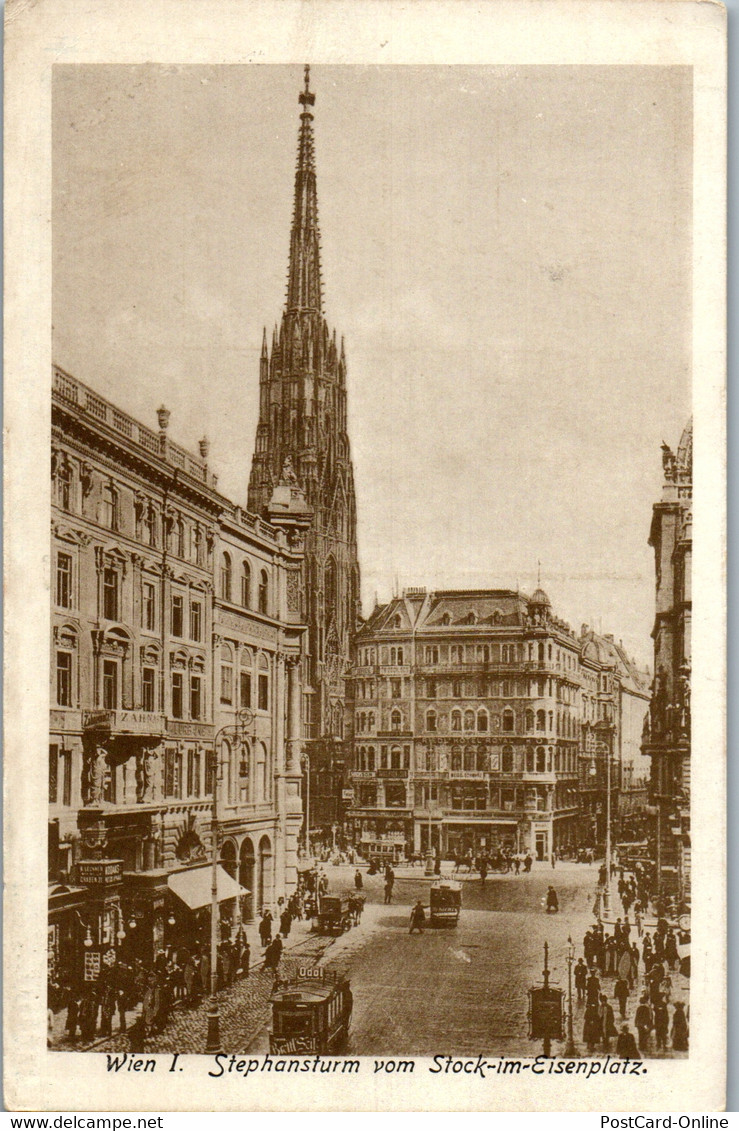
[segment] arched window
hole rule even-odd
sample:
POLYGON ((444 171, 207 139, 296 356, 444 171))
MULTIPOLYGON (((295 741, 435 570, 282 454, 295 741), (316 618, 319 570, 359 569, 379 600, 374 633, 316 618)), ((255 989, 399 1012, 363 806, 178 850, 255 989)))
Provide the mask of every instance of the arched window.
POLYGON ((511 708, 507 708, 503 711, 502 720, 502 727, 503 731, 510 732, 514 732, 514 722, 515 718, 513 710, 511 708))
POLYGON ((402 666, 404 661, 403 656, 403 648, 399 647, 397 650, 397 662, 398 666, 402 666))
POLYGON ((441 619, 441 624, 447 626, 451 623, 451 617, 449 613, 445 612, 441 619))
POLYGON ((483 650, 483 659, 486 663, 490 661, 490 648, 488 645, 484 645, 483 650))
POLYGON ((248 561, 244 560, 242 564, 241 581, 241 606, 249 609, 251 601, 251 570, 248 561))
POLYGON ((374 747, 369 746, 367 753, 367 767, 368 771, 375 771, 375 751, 374 747))
POLYGON ((231 646, 227 643, 222 643, 220 655, 221 663, 220 702, 226 704, 233 704, 233 652, 231 646))
POLYGON ((183 519, 179 518, 176 525, 176 553, 179 558, 184 559, 185 557, 185 525, 183 519))
POLYGON ((546 749, 542 746, 538 746, 536 749, 536 772, 543 773, 546 771, 546 749))
POLYGON ((475 770, 475 750, 471 747, 466 747, 464 753, 464 768, 467 773, 475 770))
POLYGON ((221 598, 227 601, 231 601, 232 597, 232 565, 230 555, 225 552, 222 557, 221 566, 221 598))
POLYGON ((545 659, 545 646, 543 643, 539 643, 538 648, 538 659, 539 663, 543 663, 545 659))
POLYGON ((401 624, 401 618, 399 614, 396 614, 392 619, 392 628, 400 628, 401 624))
POLYGON ((451 727, 452 731, 461 731, 462 727, 462 715, 460 710, 456 709, 451 712, 451 727))
POLYGON ((502 768, 503 772, 513 772, 513 748, 509 745, 504 745, 502 751, 502 768))
POLYGON ((525 715, 526 723, 526 728, 527 732, 534 731, 534 720, 535 718, 533 710, 527 710, 525 715))
POLYGON ((435 710, 428 710, 426 713, 426 730, 433 732, 437 730, 437 716, 435 710))
POLYGON ((488 732, 488 717, 487 712, 483 709, 479 709, 477 715, 477 728, 478 732, 488 732))
POLYGON ((391 715, 391 730, 394 732, 399 732, 401 728, 401 724, 402 718, 400 711, 394 709, 391 715))
POLYGON ((546 727, 546 715, 545 710, 541 709, 536 712, 536 727, 537 731, 541 732, 545 731, 546 727))
POLYGON ((263 743, 260 742, 256 744, 255 778, 256 802, 262 802, 268 799, 268 763, 266 749, 263 743))
POLYGON ((375 717, 374 712, 369 712, 368 717, 368 728, 370 731, 374 729, 375 725, 375 717))
POLYGON ((458 746, 452 749, 451 762, 451 769, 454 771, 461 771, 463 767, 463 758, 461 749, 458 746))
POLYGON ((391 760, 390 769, 400 769, 401 767, 402 752, 400 746, 393 746, 391 749, 391 760))
POLYGON ((264 614, 268 614, 268 602, 269 588, 268 575, 266 570, 262 570, 260 573, 258 596, 258 608, 260 613, 264 614))
POLYGON ((476 757, 476 769, 479 771, 486 771, 489 767, 489 760, 487 752, 484 750, 478 750, 476 757))
POLYGON ((475 728, 475 719, 474 710, 469 709, 465 711, 464 718, 464 727, 465 731, 473 731, 475 728))

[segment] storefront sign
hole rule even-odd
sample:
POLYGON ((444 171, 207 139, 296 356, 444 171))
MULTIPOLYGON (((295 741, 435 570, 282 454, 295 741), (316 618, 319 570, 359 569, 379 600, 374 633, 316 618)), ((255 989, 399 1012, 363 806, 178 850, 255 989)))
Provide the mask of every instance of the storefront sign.
POLYGON ((353 802, 353 789, 342 789, 342 800, 345 802, 353 802))
POLYGON ((99 951, 87 951, 84 955, 84 981, 88 982, 97 980, 99 976, 101 967, 101 956, 99 951))
POLYGON ((78 875, 80 884, 88 886, 102 886, 119 883, 121 879, 121 860, 101 859, 103 860, 81 860, 78 864, 78 875))
POLYGON ((207 740, 212 738, 213 733, 213 729, 212 725, 178 721, 169 719, 167 722, 167 734, 173 737, 192 738, 204 739, 207 740))

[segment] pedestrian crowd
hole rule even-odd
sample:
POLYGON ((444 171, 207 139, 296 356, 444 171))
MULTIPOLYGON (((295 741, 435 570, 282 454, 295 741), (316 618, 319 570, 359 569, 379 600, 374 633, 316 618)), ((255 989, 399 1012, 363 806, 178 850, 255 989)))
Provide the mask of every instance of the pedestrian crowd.
POLYGON ((616 1038, 616 1051, 619 1056, 639 1057, 666 1050, 688 1051, 688 1016, 681 1001, 672 1002, 673 984, 672 977, 679 966, 678 942, 674 929, 661 917, 653 933, 643 931, 643 907, 638 899, 634 906, 635 922, 631 922, 627 908, 631 908, 633 902, 627 899, 624 918, 618 917, 611 932, 607 932, 601 921, 586 930, 582 943, 583 955, 574 967, 574 980, 578 1003, 584 1005, 583 1040, 591 1056, 597 1048, 606 1053, 610 1051, 612 1038, 616 1038), (631 1005, 635 1006, 632 1020, 638 1035, 638 1043, 627 1022, 631 1005), (617 1030, 615 1013, 608 996, 617 1004, 621 1029, 617 1030), (609 996, 606 981, 613 978, 609 996))

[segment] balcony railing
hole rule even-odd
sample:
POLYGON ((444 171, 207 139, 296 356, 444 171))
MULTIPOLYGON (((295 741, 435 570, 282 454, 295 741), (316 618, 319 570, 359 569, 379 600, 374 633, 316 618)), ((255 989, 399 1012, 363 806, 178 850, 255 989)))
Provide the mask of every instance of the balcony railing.
POLYGON ((215 487, 214 477, 208 475, 207 464, 176 444, 159 436, 100 396, 82 382, 57 367, 53 367, 53 389, 58 396, 153 455, 166 460, 200 482, 215 487))

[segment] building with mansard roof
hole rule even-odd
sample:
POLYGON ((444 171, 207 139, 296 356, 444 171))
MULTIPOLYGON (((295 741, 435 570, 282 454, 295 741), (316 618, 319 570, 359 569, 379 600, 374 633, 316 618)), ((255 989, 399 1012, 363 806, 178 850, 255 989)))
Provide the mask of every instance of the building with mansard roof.
POLYGON ((644 772, 637 744, 649 698, 645 676, 612 638, 583 630, 580 636, 554 614, 547 594, 540 588, 530 597, 513 590, 437 591, 406 589, 403 595, 378 608, 356 634, 347 720, 353 736, 352 776, 354 796, 348 818, 352 840, 363 855, 386 855, 391 844, 404 854, 432 852, 453 857, 507 849, 542 859, 604 841, 610 767, 613 829, 618 826, 626 793, 644 772))
POLYGON ((170 440, 168 410, 160 409, 156 431, 138 422, 63 370, 54 368, 52 398, 52 547, 49 783, 49 974, 54 985, 80 972, 83 959, 91 976, 109 951, 150 961, 165 944, 191 942, 208 929, 214 774, 219 769, 218 812, 223 908, 234 923, 296 887, 297 843, 302 820, 300 793, 300 648, 304 634, 299 595, 303 531, 309 512, 300 490, 281 479, 273 490, 274 524, 246 512, 219 493, 204 440, 196 456, 170 440))
POLYGON ((446 856, 510 849, 544 860, 576 844, 578 832, 579 642, 568 625, 553 614, 548 597, 539 590, 533 599, 511 590, 440 591, 409 590, 376 610, 356 634, 349 715, 353 738, 352 778, 355 798, 348 816, 354 843, 367 856, 385 842, 396 841, 406 853, 434 852, 446 856))
POLYGON ((305 791, 309 806, 309 822, 318 835, 343 826, 345 676, 350 657, 350 640, 360 618, 360 575, 357 554, 356 505, 347 421, 347 364, 343 339, 339 342, 324 317, 313 120, 315 97, 309 86, 309 69, 305 70, 305 89, 299 94, 300 115, 286 303, 269 345, 264 331, 259 378, 260 388, 259 415, 249 483, 248 506, 252 512, 266 516, 274 488, 287 462, 293 477, 305 494, 313 518, 306 534, 302 587, 308 642, 303 677, 305 750, 308 778, 305 791))
POLYGON ((692 535, 692 458, 693 428, 691 419, 685 427, 676 452, 662 444, 663 486, 661 499, 654 504, 649 539, 655 555, 654 679, 650 714, 643 735, 643 752, 651 761, 650 792, 654 807, 654 838, 656 846, 657 886, 661 895, 674 896, 683 904, 689 903, 691 878, 690 801, 691 719, 690 705, 692 596, 691 591, 692 535))

